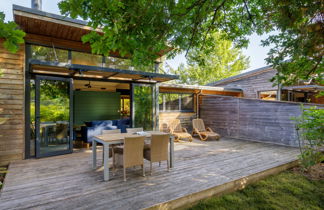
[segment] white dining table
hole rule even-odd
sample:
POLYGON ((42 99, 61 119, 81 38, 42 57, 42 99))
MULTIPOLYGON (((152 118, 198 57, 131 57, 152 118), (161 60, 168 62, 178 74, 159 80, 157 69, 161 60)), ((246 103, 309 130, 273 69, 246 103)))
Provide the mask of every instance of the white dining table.
MULTIPOLYGON (((97 143, 101 143, 103 146, 104 159, 103 163, 104 169, 104 181, 108 181, 109 179, 109 147, 110 145, 119 144, 123 143, 125 137, 135 137, 141 135, 145 136, 146 140, 150 140, 152 135, 157 134, 168 134, 163 132, 157 131, 146 131, 142 133, 144 134, 121 133, 115 134, 108 134, 100 135, 93 137, 92 144, 92 156, 93 164, 92 162, 93 169, 97 169, 97 143)), ((174 139, 173 135, 170 135, 169 146, 169 154, 170 168, 174 168, 174 139)))

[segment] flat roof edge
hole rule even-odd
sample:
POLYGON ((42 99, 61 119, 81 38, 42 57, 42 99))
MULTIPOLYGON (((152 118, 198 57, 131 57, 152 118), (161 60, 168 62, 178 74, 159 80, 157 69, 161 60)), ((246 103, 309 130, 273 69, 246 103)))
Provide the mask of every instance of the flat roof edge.
POLYGON ((26 7, 25 7, 18 5, 13 4, 13 10, 20 11, 36 15, 42 16, 59 20, 69 22, 76 24, 78 24, 84 26, 88 26, 88 22, 86 21, 75 19, 65 16, 55 14, 46 12, 44 11, 39 10, 26 7))
POLYGON ((206 86, 198 85, 194 85, 176 84, 171 84, 163 83, 159 85, 160 87, 169 88, 189 89, 202 90, 218 91, 235 92, 242 92, 242 89, 238 88, 234 88, 218 87, 206 86))
POLYGON ((65 68, 72 70, 89 71, 97 71, 110 72, 126 74, 141 75, 154 78, 159 78, 177 79, 180 77, 177 75, 162 74, 158 73, 148 72, 133 70, 117 69, 105 67, 93 66, 74 64, 64 63, 49 61, 43 61, 35 59, 30 59, 28 62, 33 65, 40 65, 56 67, 65 68))
POLYGON ((274 69, 269 65, 267 66, 266 66, 259 68, 246 72, 230 77, 220 80, 206 84, 207 86, 211 86, 221 84, 225 82, 227 82, 237 79, 245 77, 250 75, 252 76, 256 73, 262 73, 263 71, 272 70, 274 69))

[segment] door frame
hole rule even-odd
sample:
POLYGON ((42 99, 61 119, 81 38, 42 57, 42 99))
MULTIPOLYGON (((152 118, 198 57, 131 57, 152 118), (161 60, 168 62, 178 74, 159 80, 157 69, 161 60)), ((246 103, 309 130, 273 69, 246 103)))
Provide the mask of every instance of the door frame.
POLYGON ((73 152, 73 99, 73 79, 71 78, 66 78, 51 76, 46 76, 36 75, 35 78, 35 138, 35 154, 36 158, 46 157, 59 155, 71 153, 73 152), (69 82, 69 143, 69 147, 67 150, 51 152, 50 153, 42 154, 40 152, 40 81, 43 80, 62 81, 69 82))

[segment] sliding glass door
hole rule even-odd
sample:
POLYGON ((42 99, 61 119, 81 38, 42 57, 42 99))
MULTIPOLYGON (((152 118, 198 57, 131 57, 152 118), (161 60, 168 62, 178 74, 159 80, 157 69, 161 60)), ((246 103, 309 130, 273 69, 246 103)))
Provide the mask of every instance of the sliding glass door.
POLYGON ((132 126, 135 127, 143 127, 145 131, 146 130, 155 130, 157 127, 158 117, 158 111, 156 108, 156 101, 158 92, 155 84, 133 84, 132 87, 132 126))
POLYGON ((72 121, 72 79, 55 77, 36 76, 36 92, 35 109, 36 153, 36 157, 43 157, 62 154, 71 153, 73 148, 72 143, 72 136, 73 132, 72 121))

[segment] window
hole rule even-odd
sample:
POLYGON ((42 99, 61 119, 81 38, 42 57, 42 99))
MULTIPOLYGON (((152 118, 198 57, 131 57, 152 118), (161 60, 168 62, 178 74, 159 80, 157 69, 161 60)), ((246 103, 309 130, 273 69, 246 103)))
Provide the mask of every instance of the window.
POLYGON ((34 59, 45 61, 54 61, 66 63, 68 62, 68 51, 66 50, 59 49, 48 47, 39 46, 35 45, 31 45, 32 57, 34 59))
POLYGON ((99 55, 92 54, 88 53, 84 53, 80 52, 72 51, 72 64, 76 64, 92 66, 98 66, 102 67, 103 61, 103 56, 99 55))
POLYGON ((260 91, 259 94, 259 98, 263 100, 276 100, 277 91, 273 91, 272 90, 268 91, 260 91))
POLYGON ((127 59, 118 58, 114 57, 105 57, 105 66, 110 68, 119 69, 129 70, 133 70, 133 67, 131 65, 131 61, 127 59))
POLYGON ((194 105, 193 96, 192 94, 181 94, 181 110, 184 111, 192 111, 194 106, 192 105, 194 105))
POLYGON ((194 105, 193 94, 187 94, 169 93, 160 93, 159 96, 159 110, 162 112, 170 112, 174 111, 183 112, 193 112, 194 110, 194 105))
POLYGON ((122 96, 121 97, 121 113, 122 117, 129 117, 130 115, 130 99, 128 97, 122 96))

